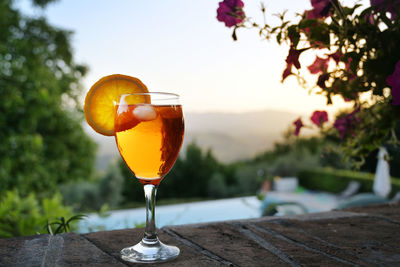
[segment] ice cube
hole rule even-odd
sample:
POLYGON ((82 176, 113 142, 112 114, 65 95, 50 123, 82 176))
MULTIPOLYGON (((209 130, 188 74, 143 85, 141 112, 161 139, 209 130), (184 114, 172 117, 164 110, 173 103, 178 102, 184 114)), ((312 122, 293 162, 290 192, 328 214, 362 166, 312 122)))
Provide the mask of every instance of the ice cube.
POLYGON ((156 119, 157 115, 157 114, 154 108, 150 105, 139 105, 141 106, 137 106, 133 111, 134 116, 138 119, 142 121, 150 121, 156 119))

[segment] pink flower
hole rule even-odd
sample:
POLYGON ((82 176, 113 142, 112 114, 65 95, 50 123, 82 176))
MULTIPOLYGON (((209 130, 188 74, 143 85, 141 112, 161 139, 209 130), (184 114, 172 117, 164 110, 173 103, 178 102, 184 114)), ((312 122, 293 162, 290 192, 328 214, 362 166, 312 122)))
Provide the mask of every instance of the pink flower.
POLYGON ((309 16, 316 18, 324 18, 328 16, 329 16, 330 13, 333 7, 333 6, 332 2, 337 5, 337 1, 335 0, 311 0, 311 4, 313 7, 312 14, 309 14, 309 16))
POLYGON ((217 10, 217 20, 223 22, 224 22, 227 27, 231 27, 239 24, 244 21, 245 15, 245 14, 243 10, 244 4, 241 0, 223 0, 223 1, 219 3, 219 6, 217 10))
POLYGON ((298 118, 297 120, 292 123, 294 124, 296 128, 295 127, 294 135, 298 136, 301 129, 304 125, 302 122, 301 118, 298 118))
POLYGON ((282 74, 282 83, 289 75, 293 74, 291 71, 292 66, 290 63, 286 68, 282 74))
POLYGON ((297 50, 292 44, 290 47, 289 53, 286 59, 287 64, 290 65, 294 65, 298 70, 301 66, 299 60, 300 53, 301 54, 304 50, 305 49, 297 50))
POLYGON ((325 58, 321 58, 317 56, 313 64, 307 67, 312 74, 317 74, 322 72, 322 73, 326 72, 326 71, 328 67, 329 58, 323 59, 325 58))
POLYGON ((301 66, 299 61, 299 57, 302 52, 306 50, 307 49, 303 49, 297 50, 292 44, 290 47, 289 53, 286 59, 287 66, 282 75, 282 83, 285 79, 285 78, 291 74, 292 74, 291 70, 293 65, 298 69, 300 69, 301 66))
POLYGON ((333 126, 339 131, 340 137, 342 139, 348 134, 349 134, 353 135, 356 124, 356 123, 360 121, 360 119, 355 117, 355 116, 360 110, 359 108, 346 115, 340 117, 336 119, 333 126))
POLYGON ((326 111, 320 111, 316 110, 318 111, 314 111, 310 119, 311 119, 312 122, 319 127, 321 127, 323 124, 324 123, 328 121, 328 115, 326 111))
POLYGON ((391 19, 395 19, 393 18, 398 15, 399 8, 400 2, 399 0, 370 0, 371 6, 375 6, 379 11, 384 12, 388 11, 391 15, 391 19))
POLYGON ((316 13, 314 9, 311 10, 306 10, 304 13, 305 18, 308 19, 317 19, 318 17, 317 11, 316 13))
POLYGON ((387 76, 386 81, 388 85, 392 87, 391 93, 393 98, 392 105, 400 105, 400 59, 396 64, 394 72, 391 75, 387 76))
POLYGON ((340 117, 342 118, 337 118, 333 126, 339 131, 340 138, 343 139, 345 137, 347 130, 349 124, 347 118, 345 117, 340 117))

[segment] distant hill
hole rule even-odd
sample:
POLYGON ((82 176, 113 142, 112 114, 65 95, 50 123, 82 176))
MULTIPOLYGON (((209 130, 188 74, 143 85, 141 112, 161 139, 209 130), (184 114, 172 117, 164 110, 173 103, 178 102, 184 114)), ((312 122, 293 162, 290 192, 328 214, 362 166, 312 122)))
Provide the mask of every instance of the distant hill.
MULTIPOLYGON (((225 163, 247 158, 271 148, 276 141, 280 140, 282 134, 294 120, 298 118, 299 114, 281 111, 269 110, 241 113, 185 113, 185 137, 183 149, 189 144, 194 142, 205 150, 210 148, 217 159, 225 163)), ((104 170, 112 160, 119 156, 115 143, 114 138, 101 136, 93 131, 87 125, 86 129, 90 136, 99 144, 98 151, 98 156, 96 166, 99 170, 104 170)))
POLYGON ((189 113, 185 115, 186 132, 184 146, 194 141, 203 148, 211 148, 217 159, 223 162, 230 162, 251 157, 258 153, 266 150, 272 148, 273 144, 281 138, 282 134, 299 115, 290 112, 271 110, 263 110, 263 111, 240 113, 189 113))

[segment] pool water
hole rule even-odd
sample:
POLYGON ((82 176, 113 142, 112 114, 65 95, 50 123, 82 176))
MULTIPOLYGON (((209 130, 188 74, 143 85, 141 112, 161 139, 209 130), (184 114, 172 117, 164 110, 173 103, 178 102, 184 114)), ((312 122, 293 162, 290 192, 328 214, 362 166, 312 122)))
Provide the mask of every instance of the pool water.
MULTIPOLYGON (((158 228, 168 225, 178 225, 196 223, 210 222, 240 219, 258 218, 261 214, 260 209, 261 205, 261 201, 254 196, 244 197, 218 200, 197 202, 171 205, 156 206, 156 224, 158 228)), ((84 220, 80 221, 79 226, 79 232, 83 233, 101 230, 114 230, 119 229, 132 228, 145 222, 145 208, 137 208, 135 209, 111 211, 109 216, 103 217, 96 214, 91 214, 84 220)))

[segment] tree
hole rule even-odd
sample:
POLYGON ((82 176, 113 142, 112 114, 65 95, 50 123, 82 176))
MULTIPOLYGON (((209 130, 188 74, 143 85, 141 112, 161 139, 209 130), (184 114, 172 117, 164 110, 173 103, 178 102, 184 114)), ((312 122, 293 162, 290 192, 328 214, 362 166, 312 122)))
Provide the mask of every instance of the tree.
POLYGON ((135 202, 144 203, 145 199, 144 198, 144 194, 143 187, 142 185, 127 166, 125 162, 121 158, 118 162, 118 165, 123 178, 122 194, 123 202, 135 202))
POLYGON ((177 161, 175 165, 160 186, 161 188, 159 193, 161 198, 168 197, 172 198, 181 197, 187 198, 200 197, 208 197, 208 183, 214 173, 218 172, 219 165, 209 149, 205 154, 194 142, 186 147, 185 156, 177 161))
MULTIPOLYGON (((86 72, 85 66, 74 63, 70 41, 71 32, 59 29, 48 24, 45 17, 31 18, 24 15, 14 7, 14 0, 0 0, 0 163, 0 193, 13 188, 18 188, 22 195, 26 195, 30 192, 38 192, 42 195, 55 190, 57 184, 75 179, 86 179, 91 176, 94 157, 94 144, 84 133, 81 123, 83 117, 78 100, 81 90, 80 79, 86 72)), ((34 0, 34 4, 43 8, 53 0, 34 0)))

